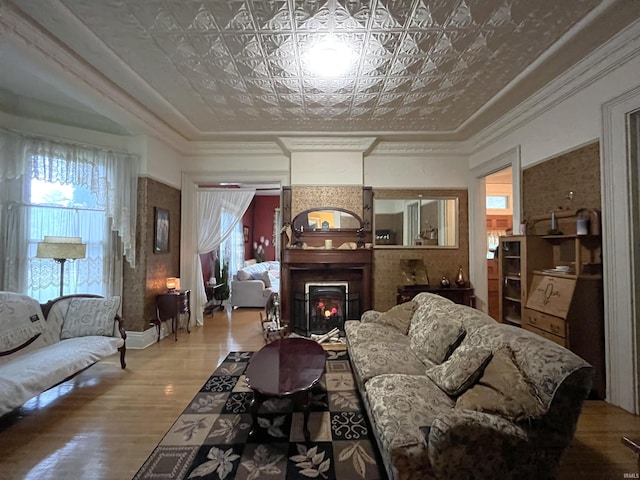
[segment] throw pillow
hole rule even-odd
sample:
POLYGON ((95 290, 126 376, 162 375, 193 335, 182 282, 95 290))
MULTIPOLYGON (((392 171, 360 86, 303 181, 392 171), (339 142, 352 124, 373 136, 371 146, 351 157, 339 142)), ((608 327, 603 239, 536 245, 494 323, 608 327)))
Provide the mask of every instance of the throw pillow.
POLYGON ((542 403, 535 395, 535 391, 515 363, 511 351, 507 348, 503 348, 495 352, 485 369, 483 374, 476 385, 469 389, 457 399, 456 408, 469 409, 489 413, 497 414, 514 421, 526 420, 542 415, 544 409, 542 403))
POLYGON ((46 325, 39 302, 36 300, 26 295, 10 292, 1 292, 0 297, 0 352, 6 352, 11 351, 31 340, 45 331, 46 325))
POLYGON ((104 336, 112 336, 114 329, 114 319, 120 304, 120 296, 116 296, 108 298, 75 298, 71 300, 62 327, 60 338, 65 339, 76 337, 97 335, 104 336))
POLYGON ((241 281, 244 281, 252 279, 252 275, 250 273, 243 269, 240 269, 236 274, 236 278, 241 281))
POLYGON ((426 370, 426 375, 447 394, 451 396, 459 396, 478 380, 487 364, 492 357, 491 351, 483 347, 464 345, 460 345, 444 363, 435 366, 426 370))
POLYGON ((264 271, 262 272, 256 273, 251 276, 255 280, 261 280, 264 284, 266 289, 267 288, 271 287, 271 281, 269 277, 269 273, 268 271, 264 271))
POLYGON ((397 329, 406 335, 408 333, 412 317, 418 307, 418 303, 412 300, 395 306, 387 311, 380 314, 373 322, 391 326, 397 329))
POLYGON ((442 316, 437 316, 430 323, 423 327, 423 330, 420 335, 415 335, 410 338, 410 346, 414 353, 425 363, 430 363, 436 365, 443 363, 461 343, 466 333, 461 322, 455 318, 442 316))

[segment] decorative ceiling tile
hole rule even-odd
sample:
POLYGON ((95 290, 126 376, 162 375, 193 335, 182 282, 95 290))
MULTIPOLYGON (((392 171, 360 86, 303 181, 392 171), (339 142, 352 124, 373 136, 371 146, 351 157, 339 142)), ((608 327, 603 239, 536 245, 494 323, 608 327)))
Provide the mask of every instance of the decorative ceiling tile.
MULTIPOLYGON (((601 4, 601 0, 145 0, 107 1, 84 0, 49 0, 63 5, 122 61, 199 130, 216 132, 305 131, 371 131, 374 126, 384 132, 400 132, 424 129, 443 132, 456 130, 581 20, 601 4), (329 35, 348 46, 358 56, 347 72, 331 80, 309 70, 307 51, 329 35)), ((37 0, 21 0, 30 15, 37 17, 37 0)), ((37 19, 54 33, 55 22, 37 19)), ((97 58, 85 58, 97 68, 101 61, 97 58)), ((129 85, 114 78, 125 91, 129 85)))

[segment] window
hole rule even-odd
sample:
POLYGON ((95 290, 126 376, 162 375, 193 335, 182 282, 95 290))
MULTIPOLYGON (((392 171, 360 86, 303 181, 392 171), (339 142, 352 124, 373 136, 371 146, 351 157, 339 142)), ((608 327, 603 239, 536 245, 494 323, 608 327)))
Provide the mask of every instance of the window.
POLYGON ((103 295, 120 295, 122 291, 122 275, 124 259, 135 268, 135 244, 137 197, 137 181, 140 163, 137 156, 96 147, 71 143, 0 129, 0 229, 3 233, 0 242, 0 289, 27 294, 42 302, 58 297, 60 290, 60 264, 53 260, 36 258, 38 244, 47 236, 80 237, 87 246, 86 259, 64 262, 64 294, 77 293, 91 293, 103 295))
POLYGON ((79 293, 89 293, 101 295, 108 295, 103 277, 103 258, 109 232, 104 208, 100 208, 97 196, 85 186, 59 183, 36 179, 32 179, 30 185, 30 205, 25 208, 28 218, 28 263, 27 267, 26 294, 43 302, 58 296, 60 289, 60 264, 52 259, 36 258, 37 245, 47 236, 80 237, 87 246, 86 258, 64 262, 64 294, 79 293))
POLYGON ((487 195, 486 200, 486 209, 494 209, 505 210, 509 208, 509 195, 487 195))

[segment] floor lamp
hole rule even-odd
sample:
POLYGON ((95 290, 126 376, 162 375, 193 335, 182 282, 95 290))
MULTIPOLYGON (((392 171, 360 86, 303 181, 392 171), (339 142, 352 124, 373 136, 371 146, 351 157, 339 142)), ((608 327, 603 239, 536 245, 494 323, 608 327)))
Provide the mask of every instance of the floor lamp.
POLYGON ((71 237, 45 236, 43 241, 38 243, 36 258, 48 258, 53 259, 60 264, 60 296, 63 296, 64 274, 64 265, 67 260, 81 259, 86 257, 86 244, 83 244, 80 237, 71 237))

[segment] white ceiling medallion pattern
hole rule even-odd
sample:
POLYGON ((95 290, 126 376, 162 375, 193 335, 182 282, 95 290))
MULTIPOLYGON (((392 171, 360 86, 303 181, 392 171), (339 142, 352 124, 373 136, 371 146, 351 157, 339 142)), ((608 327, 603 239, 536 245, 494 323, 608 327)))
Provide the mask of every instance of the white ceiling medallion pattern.
POLYGON ((438 132, 454 131, 467 120, 590 11, 599 5, 601 0, 327 0, 128 0, 124 1, 60 0, 69 10, 155 90, 202 131, 217 132, 438 132), (308 61, 311 49, 330 38, 356 55, 347 61, 345 72, 331 77, 311 70, 308 61))

